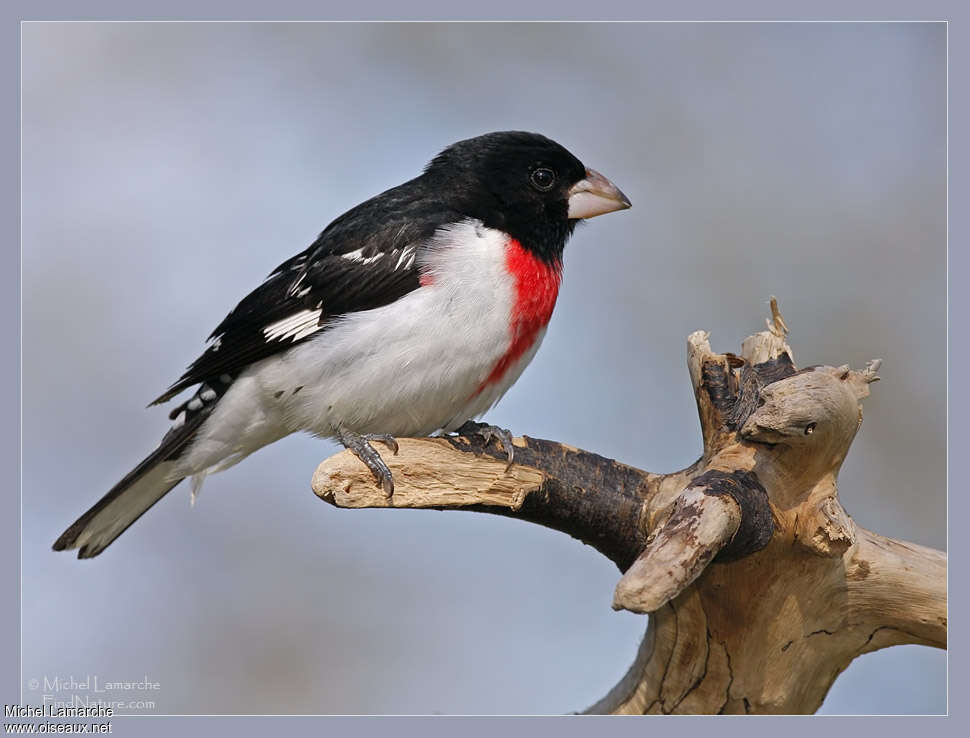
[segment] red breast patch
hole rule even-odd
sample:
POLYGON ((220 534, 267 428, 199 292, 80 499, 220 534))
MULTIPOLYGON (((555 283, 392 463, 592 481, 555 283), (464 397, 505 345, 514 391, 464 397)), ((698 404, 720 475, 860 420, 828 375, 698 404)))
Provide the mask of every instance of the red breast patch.
POLYGON ((562 264, 558 261, 551 265, 544 262, 526 249, 516 239, 509 239, 506 249, 506 268, 513 277, 515 285, 515 300, 510 317, 510 343, 505 353, 498 361, 489 375, 476 391, 476 396, 488 385, 500 381, 506 372, 534 343, 538 334, 549 322, 557 299, 561 278, 562 264))

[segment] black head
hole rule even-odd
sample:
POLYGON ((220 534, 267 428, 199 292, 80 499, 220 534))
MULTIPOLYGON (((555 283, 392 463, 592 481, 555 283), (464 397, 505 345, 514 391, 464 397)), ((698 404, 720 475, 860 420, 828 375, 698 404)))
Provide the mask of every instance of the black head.
POLYGON ((423 175, 459 213, 481 220, 487 226, 505 231, 525 247, 548 261, 560 259, 566 241, 580 218, 630 206, 628 200, 607 181, 587 168, 561 145, 539 134, 523 132, 496 132, 458 142, 447 148, 431 161, 423 175), (610 208, 571 214, 571 198, 578 193, 603 192, 594 188, 602 183, 612 187, 610 208))

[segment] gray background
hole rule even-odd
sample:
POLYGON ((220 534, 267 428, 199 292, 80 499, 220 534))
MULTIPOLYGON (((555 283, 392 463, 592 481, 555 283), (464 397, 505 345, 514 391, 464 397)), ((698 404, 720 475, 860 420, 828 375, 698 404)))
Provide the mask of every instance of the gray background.
MULTIPOLYGON (((877 355, 887 360, 841 478, 842 502, 859 523, 880 532, 945 549, 945 28, 938 24, 629 24, 625 25, 27 24, 23 31, 23 291, 24 679, 89 674, 113 680, 148 676, 159 683, 158 710, 171 713, 554 713, 583 708, 603 694, 629 666, 645 624, 642 618, 608 609, 617 574, 609 562, 564 536, 513 521, 461 513, 336 511, 307 490, 312 469, 335 448, 316 439, 291 437, 208 481, 194 510, 181 487, 101 557, 88 563, 48 551, 51 540, 159 440, 165 413, 141 409, 196 356, 205 336, 243 294, 347 207, 413 175, 443 144, 491 129, 542 130, 618 183, 634 202, 634 210, 591 221, 570 242, 559 306, 537 360, 488 419, 520 433, 562 440, 658 472, 682 467, 697 457, 701 443, 684 362, 684 338, 697 327, 711 330, 714 348, 728 351, 761 326, 769 293, 779 295, 799 363, 862 363, 877 355)), ((945 711, 945 654, 906 646, 860 658, 840 677, 822 709, 828 713, 945 711)))

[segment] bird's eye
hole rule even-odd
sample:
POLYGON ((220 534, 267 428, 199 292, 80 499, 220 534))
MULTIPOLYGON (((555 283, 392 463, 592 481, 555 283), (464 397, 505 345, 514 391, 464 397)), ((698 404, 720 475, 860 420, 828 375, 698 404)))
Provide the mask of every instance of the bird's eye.
POLYGON ((551 190, 556 181, 556 175, 551 169, 544 167, 534 169, 530 176, 530 180, 532 184, 537 190, 545 192, 551 190))

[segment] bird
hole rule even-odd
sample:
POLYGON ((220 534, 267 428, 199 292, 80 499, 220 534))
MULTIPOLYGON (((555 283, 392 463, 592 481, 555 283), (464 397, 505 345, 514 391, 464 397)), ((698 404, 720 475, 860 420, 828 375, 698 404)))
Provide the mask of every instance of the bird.
POLYGON ((418 176, 357 205, 333 220, 305 250, 277 266, 213 331, 203 352, 152 405, 168 402, 190 387, 195 391, 170 411, 171 425, 158 446, 69 527, 53 544, 54 551, 78 549, 78 559, 97 556, 179 482, 190 477, 193 501, 206 475, 226 469, 260 448, 298 431, 336 440, 366 464, 386 496, 393 496, 393 476, 373 444, 378 442, 397 454, 396 437, 422 437, 437 433, 475 433, 502 441, 512 464, 512 439, 507 430, 475 422, 503 396, 536 354, 551 317, 561 283, 564 246, 580 221, 632 206, 628 198, 609 180, 584 164, 560 144, 538 133, 502 130, 459 141, 439 152, 418 176))

